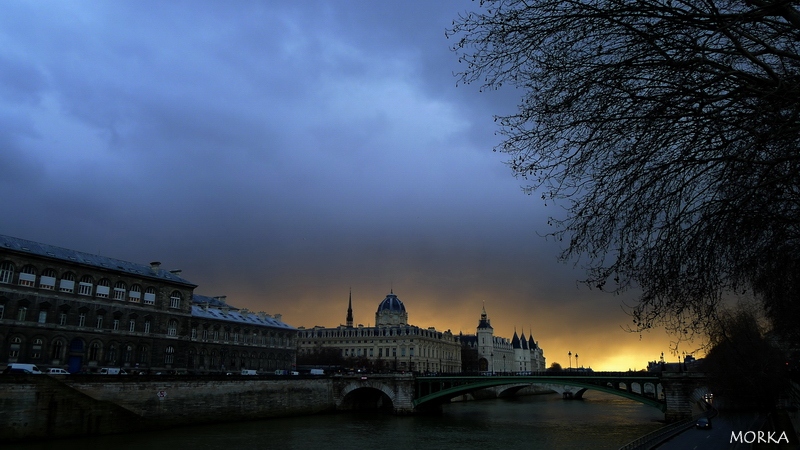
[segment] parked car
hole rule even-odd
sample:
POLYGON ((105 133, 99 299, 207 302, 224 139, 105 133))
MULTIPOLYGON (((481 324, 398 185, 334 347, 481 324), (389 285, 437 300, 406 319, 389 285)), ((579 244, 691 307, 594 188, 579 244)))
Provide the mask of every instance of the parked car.
POLYGON ((64 369, 60 368, 50 368, 45 371, 46 374, 51 375, 69 375, 69 372, 64 369))
POLYGON ((43 373, 36 365, 32 364, 10 363, 3 372, 5 374, 9 373, 26 374, 41 374, 43 373))
POLYGON ((104 375, 127 375, 127 373, 124 369, 118 368, 101 368, 99 372, 99 374, 104 375))
POLYGON ((705 417, 700 417, 696 422, 696 428, 699 429, 711 429, 712 427, 710 419, 709 419, 705 417))

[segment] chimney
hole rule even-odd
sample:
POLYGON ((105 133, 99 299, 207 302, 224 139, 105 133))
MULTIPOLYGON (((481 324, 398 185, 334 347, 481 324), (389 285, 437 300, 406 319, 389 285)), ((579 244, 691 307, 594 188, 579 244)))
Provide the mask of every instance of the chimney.
POLYGON ((150 263, 150 266, 151 270, 156 271, 160 268, 161 263, 157 261, 154 261, 150 263))
POLYGON ((174 275, 179 276, 181 275, 182 271, 181 269, 172 269, 174 270, 170 270, 169 272, 174 275))
POLYGON ((282 314, 275 314, 274 317, 277 321, 281 321, 282 318, 282 314))

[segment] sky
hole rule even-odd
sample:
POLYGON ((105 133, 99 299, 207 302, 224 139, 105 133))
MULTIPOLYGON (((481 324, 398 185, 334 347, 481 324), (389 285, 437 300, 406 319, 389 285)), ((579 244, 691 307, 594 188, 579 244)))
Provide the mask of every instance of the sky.
POLYGON ((1 234, 144 264, 157 260, 199 286, 194 292, 209 296, 225 295, 232 306, 281 315, 294 327, 343 325, 351 292, 356 324, 373 325, 377 305, 391 290, 404 302, 412 325, 473 334, 484 306, 497 335, 511 339, 514 332, 534 335, 550 364, 589 366, 596 370, 640 370, 663 353, 669 361, 670 336, 660 329, 641 335, 623 331, 631 321, 621 306, 635 301, 635 292, 615 296, 580 285, 584 273, 576 262, 559 262, 560 244, 548 238, 547 218, 562 211, 521 190, 525 181, 514 178, 501 153, 492 152, 500 140, 494 116, 514 112, 523 92, 514 89, 481 92, 480 86, 458 84, 454 74, 462 69, 444 32, 459 15, 480 7, 476 1, 456 0, 385 2, 371 0, 247 1, 7 1, 0 3, 0 183, 1 234))

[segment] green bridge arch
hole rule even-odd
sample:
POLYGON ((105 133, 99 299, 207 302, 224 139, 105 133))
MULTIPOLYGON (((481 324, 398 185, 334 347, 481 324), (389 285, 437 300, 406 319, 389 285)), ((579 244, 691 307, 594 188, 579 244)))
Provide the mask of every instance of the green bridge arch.
POLYGON ((566 385, 577 387, 583 390, 595 390, 630 399, 657 408, 663 412, 667 410, 666 402, 633 392, 631 388, 632 384, 638 383, 643 393, 645 384, 652 384, 656 393, 661 380, 656 376, 619 377, 599 376, 490 376, 456 377, 438 376, 434 377, 417 377, 416 397, 413 401, 414 408, 428 404, 441 403, 446 400, 482 389, 506 385, 535 384, 543 384, 566 385), (626 389, 619 389, 619 384, 625 384, 626 389))

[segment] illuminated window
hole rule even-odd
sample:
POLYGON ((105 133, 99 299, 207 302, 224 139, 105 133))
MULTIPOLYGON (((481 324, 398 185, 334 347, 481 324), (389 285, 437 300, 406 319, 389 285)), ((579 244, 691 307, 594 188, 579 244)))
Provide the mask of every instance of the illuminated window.
POLYGON ((165 351, 165 364, 172 364, 174 360, 174 351, 175 353, 174 347, 170 346, 168 346, 165 351))

